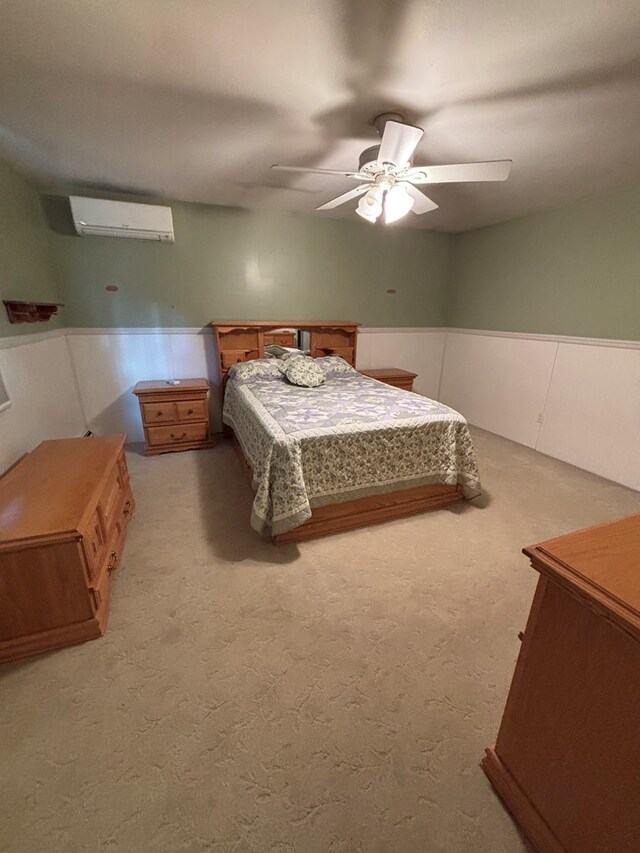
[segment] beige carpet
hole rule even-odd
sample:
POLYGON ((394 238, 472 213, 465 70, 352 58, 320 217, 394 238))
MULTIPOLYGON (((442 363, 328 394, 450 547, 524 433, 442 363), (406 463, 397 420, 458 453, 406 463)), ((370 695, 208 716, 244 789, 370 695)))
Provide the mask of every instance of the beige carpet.
POLYGON ((474 430, 486 495, 477 506, 467 505, 281 549, 262 542, 248 529, 251 495, 230 447, 146 459, 136 453, 128 454, 138 511, 132 522, 123 565, 116 577, 109 630, 103 639, 0 669, 0 733, 3 791, 0 800, 0 850, 14 853, 259 851, 436 853, 440 851, 522 851, 525 846, 477 764, 495 736, 536 579, 520 549, 526 544, 640 509, 638 494, 494 436, 474 430))

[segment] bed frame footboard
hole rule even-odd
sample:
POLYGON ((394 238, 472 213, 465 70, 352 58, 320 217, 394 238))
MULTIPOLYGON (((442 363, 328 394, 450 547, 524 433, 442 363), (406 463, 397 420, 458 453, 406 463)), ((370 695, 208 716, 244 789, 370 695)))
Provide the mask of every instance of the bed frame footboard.
MULTIPOLYGON (((416 487, 364 497, 340 503, 327 505, 313 509, 311 518, 301 525, 287 532, 272 537, 274 544, 281 544, 302 541, 383 522, 388 520, 412 515, 458 503, 464 500, 461 486, 437 484, 416 487)), ((232 441, 248 479, 252 482, 252 469, 233 431, 227 427, 225 431, 232 441)))

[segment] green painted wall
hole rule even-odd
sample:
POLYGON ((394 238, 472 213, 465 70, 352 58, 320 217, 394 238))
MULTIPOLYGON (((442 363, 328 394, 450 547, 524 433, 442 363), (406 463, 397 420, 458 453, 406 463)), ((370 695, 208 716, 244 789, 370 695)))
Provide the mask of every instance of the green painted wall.
POLYGON ((452 240, 451 297, 449 324, 454 327, 556 334, 631 340, 640 339, 640 187, 636 186, 593 197, 578 203, 501 224, 454 236, 452 240))
MULTIPOLYGON (((52 302, 62 302, 52 267, 48 237, 49 233, 38 193, 27 181, 4 162, 0 161, 0 293, 2 299, 37 300, 52 302)), ((65 324, 64 312, 46 322, 9 324, 4 307, 0 304, 0 336, 40 332, 65 324)))
POLYGON ((212 319, 315 319, 354 320, 368 326, 441 326, 447 322, 450 238, 446 235, 297 215, 190 204, 172 203, 176 244, 156 244, 123 239, 75 236, 71 231, 68 202, 63 197, 46 199, 52 224, 51 243, 58 275, 68 307, 68 324, 78 327, 146 326, 201 327, 212 319), (104 290, 108 285, 116 285, 117 293, 104 290))
POLYGON ((41 331, 59 326, 94 327, 202 327, 211 319, 353 319, 367 326, 443 326, 626 339, 640 339, 640 186, 616 191, 568 206, 459 235, 451 235, 305 216, 172 202, 177 243, 168 245, 74 235, 67 196, 41 195, 11 168, 0 162, 0 250, 3 298, 36 298, 67 303, 59 317, 47 323, 12 325, 0 313, 0 336, 41 331))

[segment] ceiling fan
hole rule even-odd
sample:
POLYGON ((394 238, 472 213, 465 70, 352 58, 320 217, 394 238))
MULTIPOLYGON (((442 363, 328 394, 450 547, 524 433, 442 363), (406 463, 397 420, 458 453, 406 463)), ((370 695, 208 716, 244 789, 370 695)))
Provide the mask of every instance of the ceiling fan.
POLYGON ((383 213, 386 225, 398 220, 412 210, 415 214, 423 214, 435 209, 439 206, 420 191, 418 185, 459 182, 503 181, 508 178, 512 160, 505 160, 449 165, 425 166, 412 166, 412 156, 424 132, 422 129, 405 123, 401 115, 386 112, 372 122, 382 137, 380 145, 368 148, 360 154, 358 171, 345 171, 274 165, 273 170, 333 175, 361 181, 360 185, 316 208, 318 210, 329 210, 361 196, 356 212, 367 221, 375 223, 383 213))

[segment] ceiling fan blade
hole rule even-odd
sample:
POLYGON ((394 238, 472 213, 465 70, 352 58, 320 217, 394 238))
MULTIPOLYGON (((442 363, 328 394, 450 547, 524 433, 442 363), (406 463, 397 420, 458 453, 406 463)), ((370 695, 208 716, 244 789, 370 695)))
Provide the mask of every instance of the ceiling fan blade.
POLYGON ((272 165, 270 169, 279 171, 294 172, 318 174, 339 176, 349 178, 354 178, 358 180, 363 180, 372 181, 373 177, 366 175, 362 175, 357 172, 349 171, 344 171, 324 169, 319 169, 303 167, 290 166, 272 165))
POLYGON ((404 181, 399 184, 401 186, 411 195, 414 200, 412 211, 416 214, 423 214, 438 208, 438 205, 426 196, 416 187, 409 183, 404 181))
POLYGON ((512 162, 511 160, 502 160, 473 163, 416 167, 411 169, 403 176, 414 184, 423 184, 461 182, 503 181, 508 178, 512 162))
POLYGON ((395 121, 389 120, 385 125, 377 160, 382 163, 387 162, 403 168, 409 162, 412 155, 424 132, 422 129, 395 121))
POLYGON ((334 208, 363 194, 370 189, 370 185, 361 185, 339 196, 316 208, 316 210, 326 210, 334 208))

